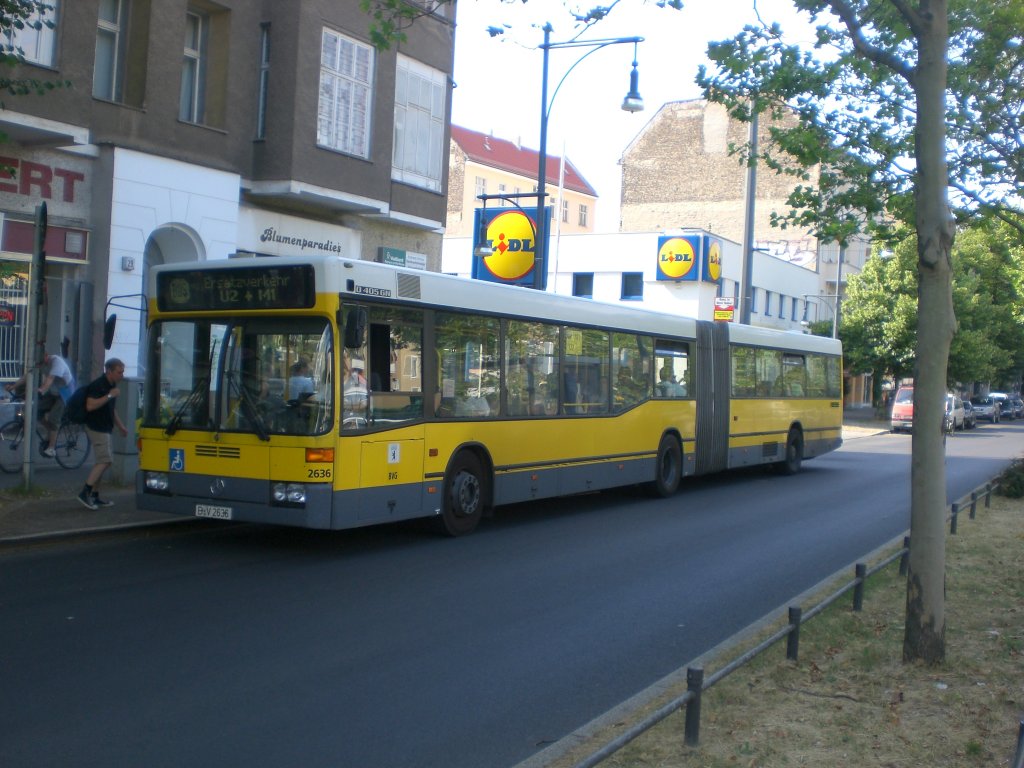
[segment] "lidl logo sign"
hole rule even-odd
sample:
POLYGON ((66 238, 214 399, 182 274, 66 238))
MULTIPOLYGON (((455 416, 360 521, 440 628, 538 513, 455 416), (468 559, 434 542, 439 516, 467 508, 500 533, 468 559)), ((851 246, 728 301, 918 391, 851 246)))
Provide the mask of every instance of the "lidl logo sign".
POLYGON ((722 261, 722 241, 705 234, 690 234, 677 236, 663 236, 658 239, 658 260, 657 279, 663 281, 698 281, 718 283, 721 277, 722 261))
POLYGON ((476 234, 474 247, 485 243, 493 252, 487 256, 474 256, 472 276, 477 279, 513 284, 533 284, 533 273, 537 257, 536 209, 476 209, 476 234))
POLYGON ((697 268, 700 243, 700 236, 688 236, 684 237, 659 237, 658 263, 657 280, 683 281, 696 281, 699 272, 697 268))
POLYGON ((705 238, 707 242, 706 255, 703 265, 702 276, 703 281, 716 283, 721 279, 722 262, 722 246, 719 240, 711 238, 705 238))

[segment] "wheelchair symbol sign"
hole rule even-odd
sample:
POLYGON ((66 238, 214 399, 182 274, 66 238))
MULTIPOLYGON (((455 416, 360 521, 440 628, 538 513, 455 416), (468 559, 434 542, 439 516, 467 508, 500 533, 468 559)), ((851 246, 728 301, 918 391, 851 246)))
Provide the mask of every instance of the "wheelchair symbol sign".
POLYGON ((184 449, 177 448, 169 450, 169 467, 171 471, 176 471, 183 472, 185 469, 185 453, 184 449))

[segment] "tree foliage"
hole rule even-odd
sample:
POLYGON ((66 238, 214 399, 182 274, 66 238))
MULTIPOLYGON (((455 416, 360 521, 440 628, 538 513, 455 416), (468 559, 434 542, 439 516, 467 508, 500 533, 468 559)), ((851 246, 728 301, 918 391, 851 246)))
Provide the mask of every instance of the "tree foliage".
MULTIPOLYGON (((800 118, 794 127, 772 123, 771 142, 761 146, 759 160, 771 169, 808 181, 806 169, 821 166, 817 183, 797 183, 790 197, 788 210, 772 212, 776 224, 813 230, 824 241, 845 242, 853 232, 872 227, 876 238, 897 234, 900 225, 914 225, 916 184, 921 170, 916 160, 918 116, 916 89, 920 84, 915 25, 903 0, 870 3, 865 0, 792 0, 818 22, 816 44, 812 52, 787 42, 780 24, 749 26, 733 39, 708 44, 714 71, 702 67, 697 79, 709 99, 725 104, 736 118, 749 119, 751 103, 777 117, 792 111, 800 118)), ((1017 0, 950 0, 948 98, 945 105, 945 125, 949 125, 946 159, 952 188, 959 192, 950 202, 955 213, 964 221, 981 211, 997 215, 1024 235, 1024 45, 1024 5, 1017 0)), ((920 2, 921 15, 931 14, 934 3, 920 2)))
MULTIPOLYGON (((953 303, 959 326, 951 343, 948 371, 948 386, 966 386, 976 382, 990 382, 1006 389, 1019 385, 1024 357, 1024 333, 1020 322, 1021 304, 1019 299, 1024 247, 1018 244, 1015 229, 990 217, 960 231, 952 249, 953 303)), ((890 375, 896 379, 913 376, 916 352, 917 298, 916 237, 909 232, 885 258, 876 253, 865 265, 860 275, 851 275, 845 293, 840 331, 846 363, 854 373, 874 373, 877 380, 890 375)))

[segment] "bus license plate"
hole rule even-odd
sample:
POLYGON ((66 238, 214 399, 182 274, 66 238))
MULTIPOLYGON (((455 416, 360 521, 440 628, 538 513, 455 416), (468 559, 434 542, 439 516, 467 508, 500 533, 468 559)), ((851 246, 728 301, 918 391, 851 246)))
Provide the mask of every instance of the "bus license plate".
POLYGON ((225 520, 231 520, 233 511, 231 507, 217 506, 202 504, 196 504, 195 509, 195 516, 225 520))

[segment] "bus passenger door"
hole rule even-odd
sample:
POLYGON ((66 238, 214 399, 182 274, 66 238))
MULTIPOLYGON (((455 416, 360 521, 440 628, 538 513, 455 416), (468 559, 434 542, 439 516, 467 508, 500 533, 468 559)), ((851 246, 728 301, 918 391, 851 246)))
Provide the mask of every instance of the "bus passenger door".
POLYGON ((382 435, 380 439, 367 439, 361 442, 360 469, 360 502, 357 517, 360 522, 382 522, 416 517, 422 515, 422 487, 424 459, 424 441, 422 437, 398 439, 394 436, 382 435))

